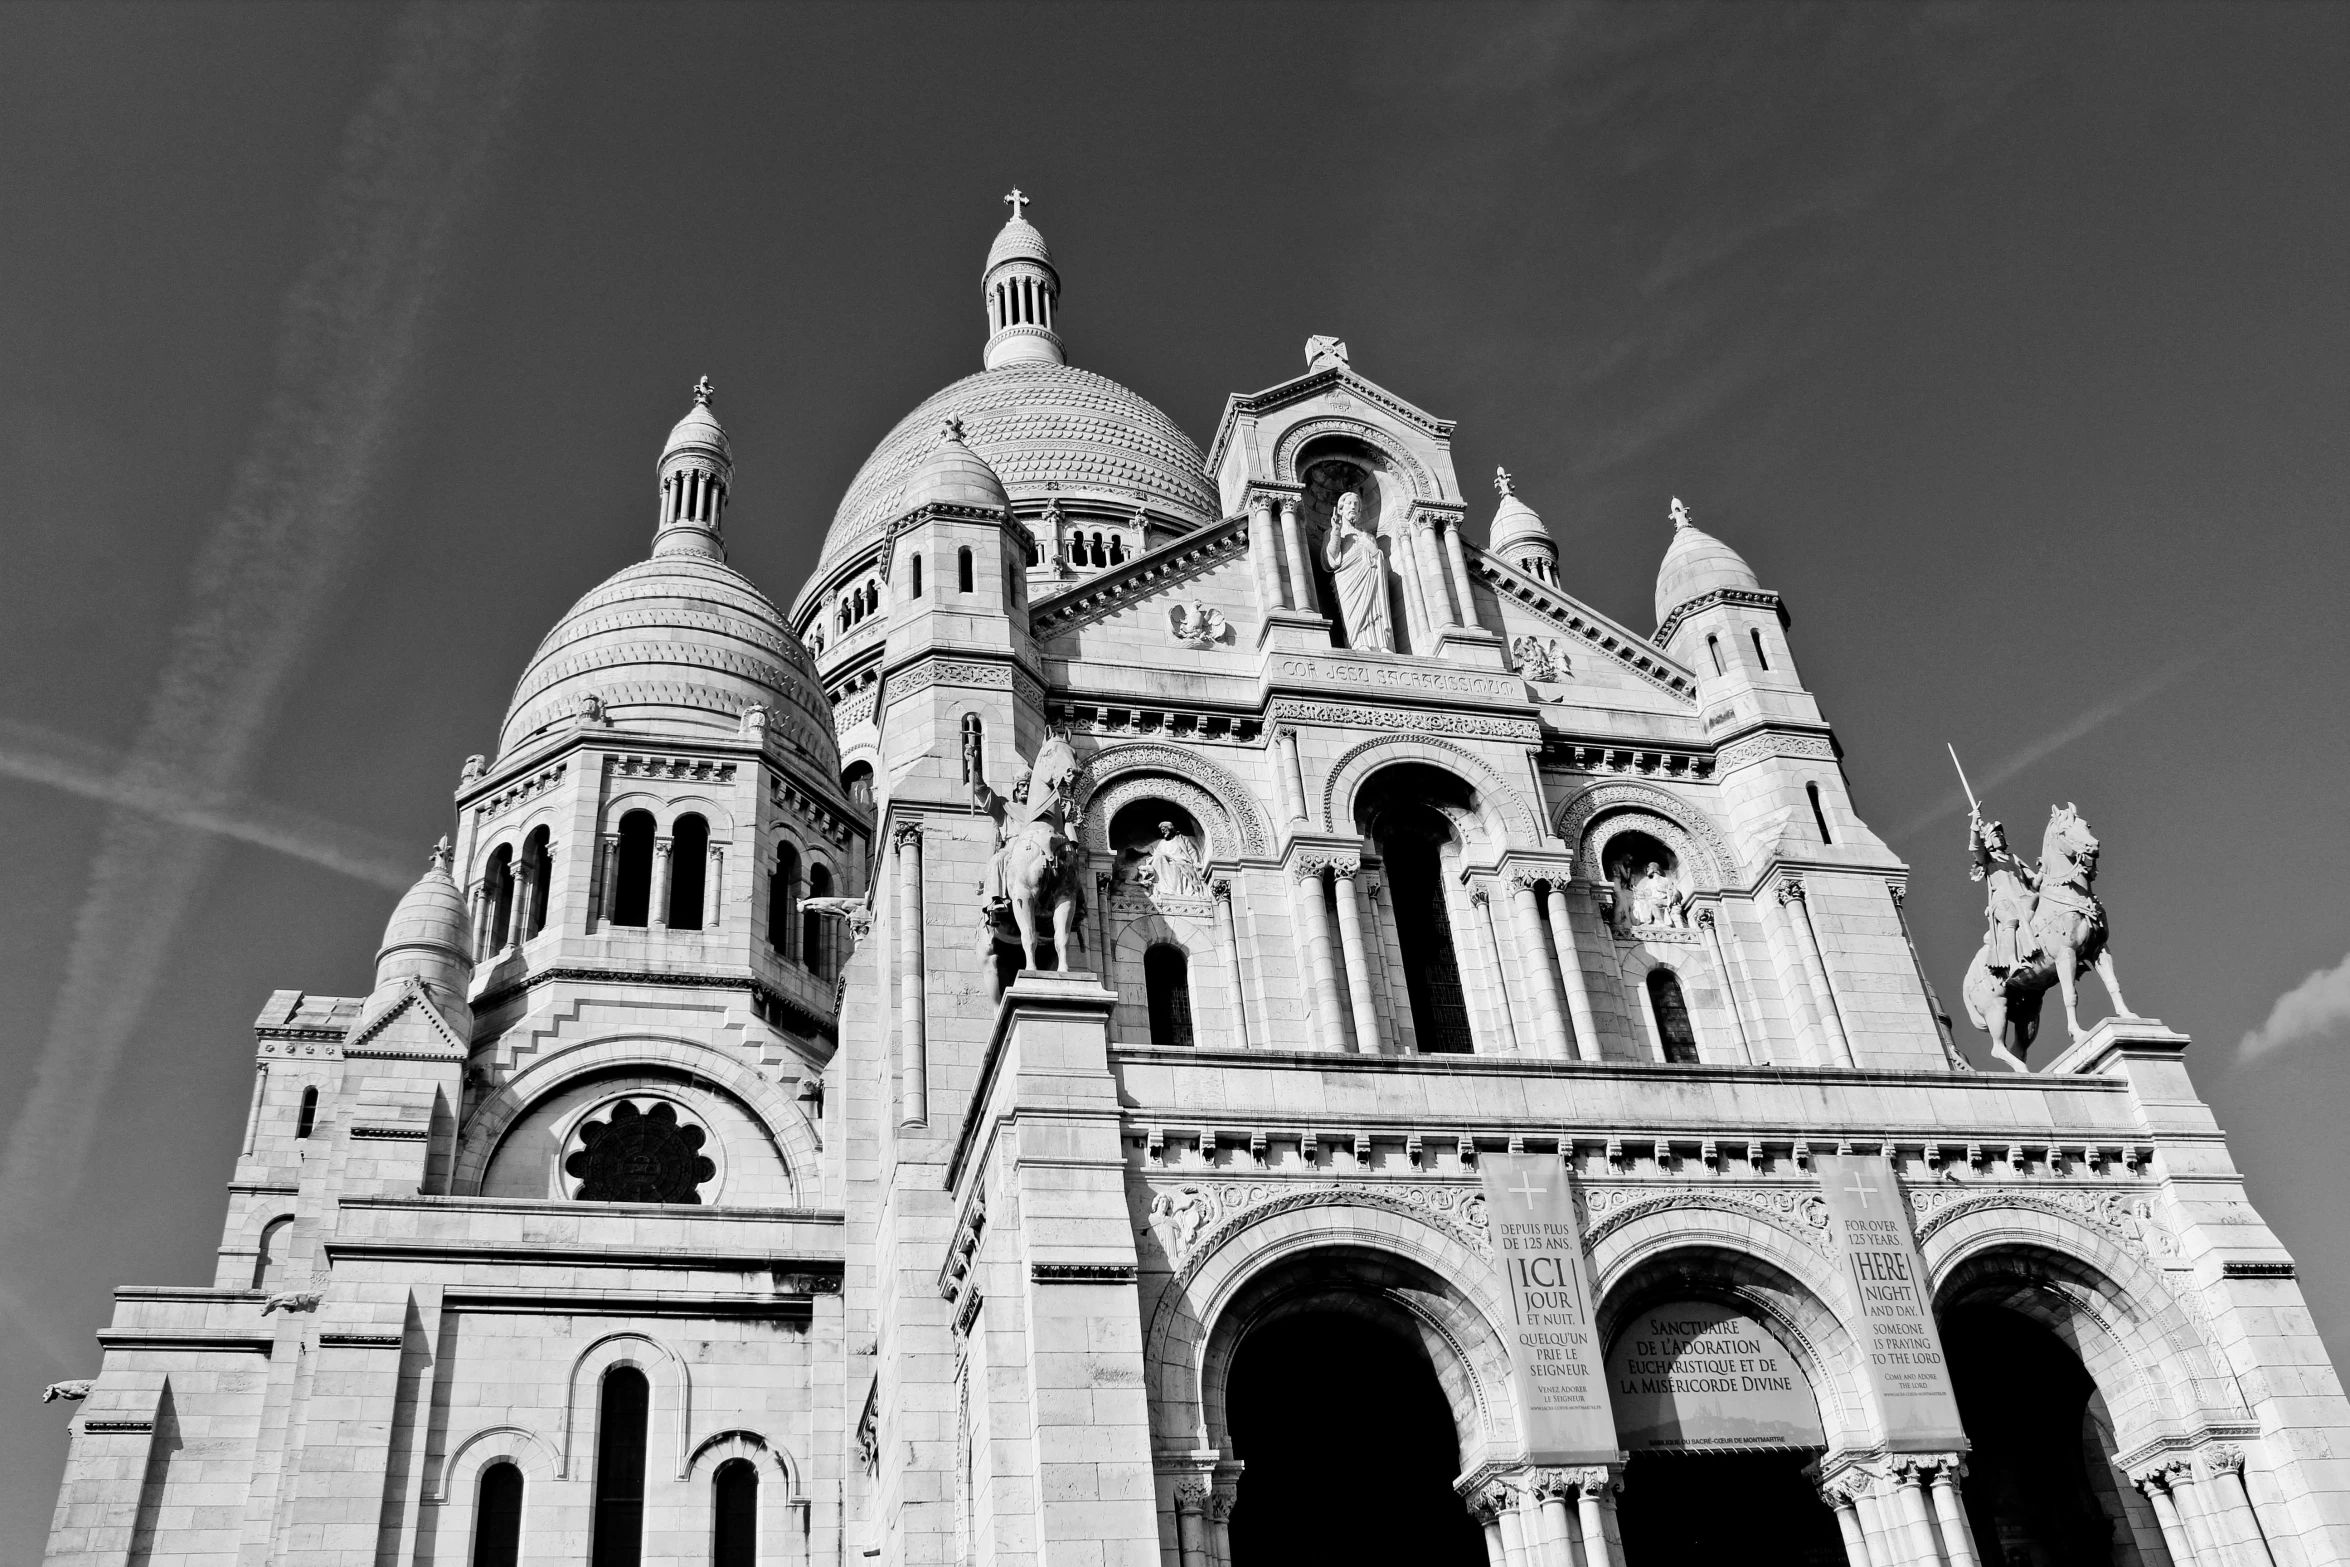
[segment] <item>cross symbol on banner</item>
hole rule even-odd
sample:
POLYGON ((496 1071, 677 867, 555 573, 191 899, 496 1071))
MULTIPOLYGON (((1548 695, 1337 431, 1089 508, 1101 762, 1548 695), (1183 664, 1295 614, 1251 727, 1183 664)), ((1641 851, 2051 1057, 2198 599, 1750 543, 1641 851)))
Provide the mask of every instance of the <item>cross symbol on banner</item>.
POLYGON ((1546 1186, 1536 1186, 1531 1180, 1531 1173, 1522 1171, 1520 1185, 1504 1189, 1509 1192, 1524 1196, 1529 1210, 1533 1209, 1535 1196, 1548 1192, 1546 1186))
POLYGON ((1869 1210, 1869 1197, 1880 1190, 1872 1184, 1864 1183, 1857 1169, 1852 1175, 1852 1183, 1842 1190, 1858 1195, 1865 1211, 1869 1210))

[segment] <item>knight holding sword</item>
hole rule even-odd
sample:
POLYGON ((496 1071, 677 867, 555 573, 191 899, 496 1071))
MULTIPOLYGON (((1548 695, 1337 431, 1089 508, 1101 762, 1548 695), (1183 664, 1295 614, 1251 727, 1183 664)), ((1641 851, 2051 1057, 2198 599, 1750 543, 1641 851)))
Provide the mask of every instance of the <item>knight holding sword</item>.
POLYGON ((1969 879, 1986 883, 1988 932, 1985 953, 1987 969, 2002 980, 2040 956, 2027 930, 2035 905, 2039 877, 2010 851, 2002 822, 1984 817, 1952 746, 1949 750, 1970 804, 1968 851, 1973 861, 1969 879))

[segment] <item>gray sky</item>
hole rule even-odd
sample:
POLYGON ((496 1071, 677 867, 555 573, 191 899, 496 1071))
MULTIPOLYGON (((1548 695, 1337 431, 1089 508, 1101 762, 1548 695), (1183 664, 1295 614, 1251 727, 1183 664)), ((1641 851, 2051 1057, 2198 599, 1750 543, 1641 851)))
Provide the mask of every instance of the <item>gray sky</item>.
MULTIPOLYGON (((1204 440, 1226 394, 1291 376, 1309 332, 1344 335, 1362 372, 1449 418, 1480 525, 1497 462, 1558 534, 1572 591, 1643 627, 1674 493, 1790 600, 1795 651, 1842 738, 1859 808, 1916 867, 1910 902, 1929 971, 1948 1000, 1980 929, 1945 739, 2028 848, 2051 803, 2076 800, 2101 837, 2117 959, 2133 1004, 2197 1036, 2192 1061, 2339 1354, 2350 1345, 2350 1228, 2331 1149, 2350 1082, 2350 973, 2303 987, 2350 952, 2344 617, 2349 476, 2350 7, 2043 8, 623 7, 407 15, 384 7, 18 5, 0 23, 0 810, 0 1074, 13 1124, 0 1174, 0 1397, 91 1370, 115 1283, 207 1282, 250 1077, 251 1019, 270 990, 362 991, 396 884, 444 829, 462 757, 486 749, 524 659, 570 601, 647 545, 657 444, 706 372, 738 453, 732 556, 778 598, 795 589, 855 466, 906 407, 979 362, 979 263, 1016 182, 1061 264, 1072 359, 1133 385, 1204 440)), ((53 1499, 65 1415, 24 1405, 0 1427, 0 1559, 36 1555, 53 1499)))

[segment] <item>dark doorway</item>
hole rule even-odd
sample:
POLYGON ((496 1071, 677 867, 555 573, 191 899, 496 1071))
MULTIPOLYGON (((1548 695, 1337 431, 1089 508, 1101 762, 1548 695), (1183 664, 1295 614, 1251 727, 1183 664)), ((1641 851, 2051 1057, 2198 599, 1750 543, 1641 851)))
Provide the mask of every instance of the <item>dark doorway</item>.
POLYGON ((1470 1053, 1474 1046, 1454 943, 1437 838, 1410 829, 1415 825, 1431 830, 1443 820, 1430 811, 1395 813, 1418 821, 1382 821, 1385 864, 1389 874, 1398 939, 1405 957, 1404 967, 1417 1047, 1420 1053, 1470 1053))
POLYGON ((1803 1471, 1817 1453, 1796 1451, 1751 1453, 1641 1452, 1628 1463, 1618 1509, 1627 1567, 1818 1567, 1845 1567, 1847 1559, 1835 1518, 1803 1471))
POLYGON ((1230 1525, 1236 1567, 1295 1567, 1302 1562, 1403 1562, 1415 1567, 1487 1567, 1482 1532, 1452 1488, 1460 1467, 1452 1412, 1425 1351, 1418 1343, 1359 1317, 1312 1311, 1252 1329, 1235 1354, 1227 1406, 1235 1455, 1246 1464, 1230 1525))
POLYGON ((2098 1481, 2110 1472, 2110 1454, 2098 1454, 2100 1474, 2093 1478, 2087 1454, 2094 1383, 2070 1349, 2037 1323, 1995 1305, 1960 1305, 1944 1315, 1941 1326, 1963 1424, 1973 1445, 1963 1492, 1981 1560, 1997 1567, 2069 1567, 2073 1564, 2139 1561, 2115 1487, 2098 1481))

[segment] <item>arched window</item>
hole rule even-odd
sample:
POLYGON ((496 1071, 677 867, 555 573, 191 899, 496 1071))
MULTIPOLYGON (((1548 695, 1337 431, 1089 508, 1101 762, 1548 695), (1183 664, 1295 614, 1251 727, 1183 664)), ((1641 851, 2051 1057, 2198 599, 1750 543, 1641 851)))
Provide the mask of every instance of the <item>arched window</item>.
POLYGON ((1669 969, 1658 967, 1650 970, 1646 980, 1646 987, 1667 1063, 1695 1064, 1700 1060, 1683 992, 1676 976, 1669 969))
POLYGON ((1717 635, 1709 634, 1705 641, 1717 676, 1726 674, 1726 667, 1721 652, 1717 635))
POLYGON ((736 1457, 720 1465, 713 1479, 713 1567, 755 1567, 759 1479, 754 1465, 746 1458, 736 1457))
POLYGON ((788 957, 791 953, 791 934, 798 906, 800 863, 798 853, 789 843, 778 845, 771 873, 767 913, 768 939, 771 947, 778 955, 788 957))
POLYGON ((1183 949, 1169 942, 1152 945, 1143 956, 1151 1041, 1155 1046, 1190 1047, 1194 1042, 1191 1005, 1188 984, 1188 958, 1183 949))
POLYGON ((471 1567, 517 1567, 524 1487, 522 1472, 513 1462, 503 1461, 484 1466, 477 1483, 477 1503, 471 1567))
POLYGON ((1759 667, 1767 672, 1770 668, 1766 650, 1759 628, 1750 628, 1750 635, 1759 667))
POLYGON ((1121 538, 1113 534, 1108 541, 1108 556, 1109 564, 1114 565, 1122 564, 1125 559, 1125 555, 1121 538))
POLYGON ((525 843, 522 858, 522 873, 516 917, 521 925, 521 938, 526 939, 538 935, 545 927, 552 867, 551 839, 550 830, 543 826, 532 831, 525 843))
POLYGON ((1092 535, 1091 544, 1091 564, 1097 567, 1105 566, 1108 562, 1103 543, 1103 535, 1097 532, 1092 535))
POLYGON ((1823 844, 1829 844, 1833 841, 1824 812, 1822 799, 1817 783, 1806 782, 1807 797, 1823 844))
POLYGON ((667 924, 673 930, 699 930, 703 928, 703 911, 709 856, 709 829, 704 817, 691 813, 679 817, 673 827, 667 924))
POLYGON ((649 1386, 643 1373, 632 1366, 618 1366, 604 1376, 601 1393, 592 1523, 591 1567, 639 1567, 641 1557, 649 1398, 649 1386))
POLYGON ((642 927, 648 924, 656 823, 651 812, 639 809, 625 813, 619 824, 617 849, 613 871, 610 920, 613 925, 642 927))
MULTIPOLYGON (((800 962, 819 978, 830 978, 830 959, 829 922, 826 916, 806 910, 802 915, 800 962)), ((811 864, 807 872, 808 897, 815 898, 832 896, 832 880, 830 870, 822 864, 811 864)))
POLYGON ((972 550, 968 546, 957 549, 957 564, 958 592, 968 594, 974 591, 974 565, 972 550))
POLYGON ((286 1260, 285 1250, 290 1238, 291 1215, 270 1220, 262 1232, 258 1243, 251 1288, 261 1289, 276 1281, 286 1260))
POLYGON ((923 557, 917 552, 910 557, 910 598, 919 599, 923 596, 923 557))
POLYGON ((484 874, 483 891, 488 909, 487 953, 502 952, 507 945, 512 926, 514 882, 512 846, 504 844, 492 853, 484 874))
POLYGON ((851 802, 868 811, 872 809, 875 803, 872 766, 868 763, 857 762, 845 769, 842 778, 843 787, 851 802))
POLYGON ((318 1086, 312 1085, 303 1089, 298 1110, 295 1135, 298 1140, 310 1138, 315 1125, 319 1094, 318 1086))

